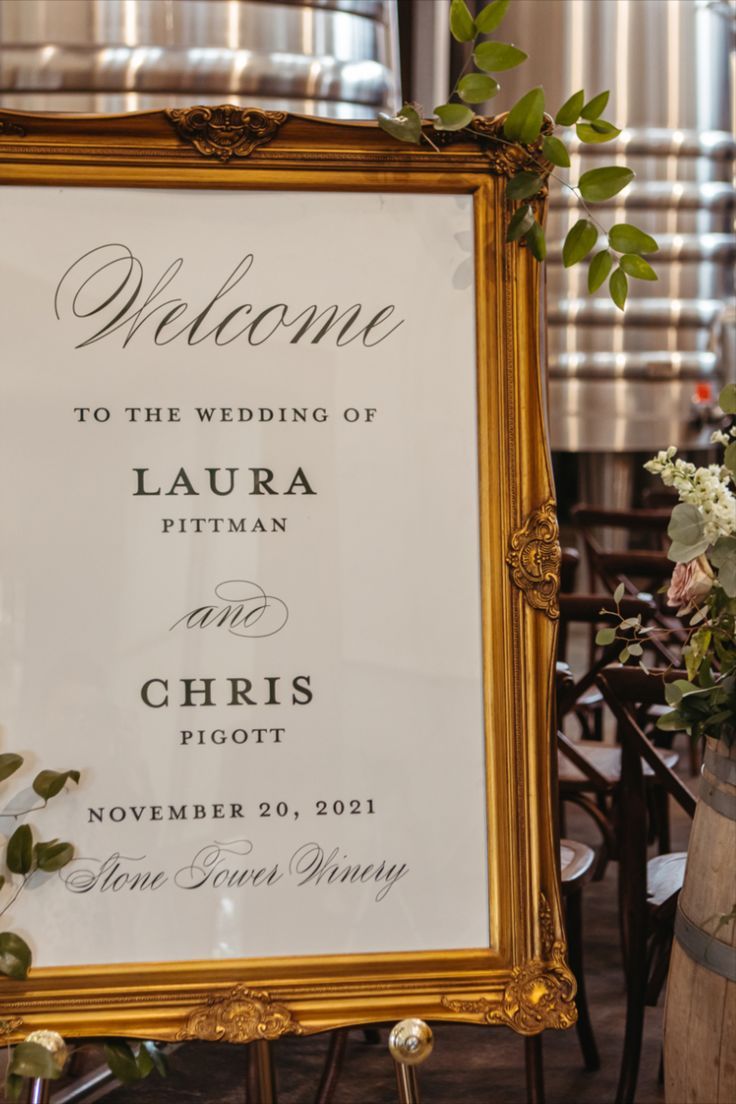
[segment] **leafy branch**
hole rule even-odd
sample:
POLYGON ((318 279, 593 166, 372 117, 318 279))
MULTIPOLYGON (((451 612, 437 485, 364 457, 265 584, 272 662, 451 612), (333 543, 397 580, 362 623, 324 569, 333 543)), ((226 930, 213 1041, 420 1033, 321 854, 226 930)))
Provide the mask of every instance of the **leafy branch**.
MULTIPOLYGON (((587 99, 582 88, 569 97, 552 118, 545 114, 545 91, 539 86, 524 94, 507 113, 499 142, 527 149, 527 163, 539 171, 520 169, 507 181, 506 196, 511 212, 506 235, 506 242, 523 241, 540 263, 546 257, 545 233, 531 202, 542 194, 549 175, 575 194, 587 216, 577 220, 564 239, 562 257, 566 269, 589 258, 587 286, 592 295, 608 280, 608 291, 615 305, 623 311, 628 294, 629 278, 651 281, 658 277, 645 255, 659 251, 656 239, 630 223, 619 223, 606 230, 589 205, 611 200, 629 184, 636 174, 628 167, 616 165, 586 170, 574 185, 554 172, 550 167, 569 168, 572 161, 565 140, 553 130, 574 127, 578 139, 584 144, 601 144, 617 138, 621 130, 602 116, 610 97, 607 90, 587 99)), ((450 0, 449 29, 455 40, 472 48, 446 102, 435 107, 431 123, 434 132, 472 131, 476 115, 473 106, 493 98, 501 88, 494 74, 514 68, 527 59, 527 54, 514 45, 488 38, 500 27, 511 0, 492 0, 473 19, 465 0, 450 0)), ((419 145, 423 140, 437 150, 415 105, 405 103, 397 115, 379 114, 378 123, 385 132, 399 140, 419 145)))

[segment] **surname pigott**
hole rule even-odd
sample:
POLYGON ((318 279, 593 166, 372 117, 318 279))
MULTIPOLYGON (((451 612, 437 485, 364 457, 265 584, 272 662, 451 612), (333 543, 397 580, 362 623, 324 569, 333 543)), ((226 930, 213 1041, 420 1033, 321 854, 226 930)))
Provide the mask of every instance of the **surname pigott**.
MULTIPOLYGON (((251 467, 207 467, 194 470, 183 467, 167 472, 157 472, 147 467, 133 467, 133 497, 143 500, 154 498, 199 498, 203 495, 207 501, 233 497, 237 500, 251 497, 259 504, 273 496, 282 496, 288 499, 318 494, 313 483, 302 466, 283 474, 265 466, 251 467)), ((256 514, 243 516, 166 516, 161 518, 161 532, 165 534, 238 533, 283 533, 287 531, 287 516, 273 516, 256 514)))

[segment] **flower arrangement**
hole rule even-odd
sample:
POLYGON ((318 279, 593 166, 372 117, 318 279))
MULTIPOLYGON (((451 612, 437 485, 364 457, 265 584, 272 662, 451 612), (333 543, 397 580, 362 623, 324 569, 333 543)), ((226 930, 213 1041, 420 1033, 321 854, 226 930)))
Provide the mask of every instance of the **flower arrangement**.
MULTIPOLYGON (((724 738, 730 745, 736 738, 736 424, 726 431, 718 430, 712 436, 713 442, 726 447, 722 463, 699 467, 676 456, 674 446, 661 451, 644 467, 678 492, 679 502, 673 509, 667 533, 671 540, 668 556, 675 564, 667 595, 667 604, 676 610, 678 617, 688 619, 682 653, 688 677, 666 685, 666 698, 672 709, 658 720, 658 728, 673 731, 685 730, 694 737, 724 738)), ((625 644, 622 661, 633 655, 640 656, 647 636, 668 631, 631 624, 619 616, 619 627, 600 630, 598 643, 611 643, 624 630, 632 630, 637 642, 625 644)), ((736 415, 736 384, 723 388, 718 400, 724 415, 736 415)), ((618 590, 614 598, 618 606, 621 595, 618 590)))

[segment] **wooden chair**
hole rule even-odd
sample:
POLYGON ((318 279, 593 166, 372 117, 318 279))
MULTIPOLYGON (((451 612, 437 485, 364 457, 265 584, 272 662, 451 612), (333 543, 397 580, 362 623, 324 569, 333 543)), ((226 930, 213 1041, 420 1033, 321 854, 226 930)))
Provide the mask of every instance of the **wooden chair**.
POLYGON ((666 976, 677 896, 684 877, 685 854, 660 854, 648 861, 647 846, 649 836, 646 767, 665 794, 673 798, 691 818, 695 813, 695 798, 669 767, 642 729, 637 717, 637 707, 664 703, 664 682, 684 677, 684 672, 672 671, 651 676, 637 668, 616 667, 598 674, 597 683, 617 722, 622 747, 621 782, 618 793, 619 897, 622 948, 627 997, 625 1038, 615 1104, 633 1104, 640 1058, 645 1006, 656 1003, 666 976))

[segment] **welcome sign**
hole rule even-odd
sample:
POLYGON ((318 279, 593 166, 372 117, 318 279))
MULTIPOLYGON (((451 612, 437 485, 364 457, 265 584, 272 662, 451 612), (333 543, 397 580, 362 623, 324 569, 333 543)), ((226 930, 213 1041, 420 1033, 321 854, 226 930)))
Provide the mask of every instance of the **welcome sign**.
POLYGON ((80 769, 81 781, 38 814, 40 833, 74 841, 75 857, 56 873, 33 875, 8 919, 35 952, 29 982, 2 985, 0 1003, 28 1024, 75 1033, 246 1039, 406 1015, 506 1022, 525 1033, 572 1022, 574 985, 564 963, 550 830, 547 737, 558 554, 541 420, 534 264, 518 247, 502 247, 500 171, 490 129, 481 142, 410 154, 373 127, 274 120, 271 140, 244 156, 214 137, 209 163, 162 111, 106 121, 8 115, 0 132, 2 376, 1 719, 8 744, 48 766, 80 769), (536 997, 518 996, 520 972, 538 983, 536 997))

